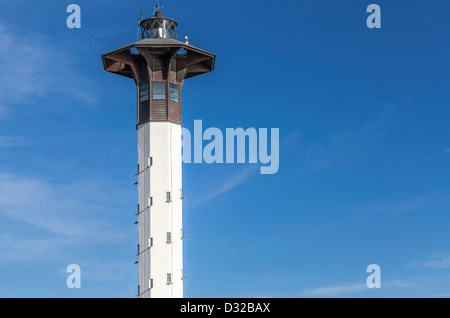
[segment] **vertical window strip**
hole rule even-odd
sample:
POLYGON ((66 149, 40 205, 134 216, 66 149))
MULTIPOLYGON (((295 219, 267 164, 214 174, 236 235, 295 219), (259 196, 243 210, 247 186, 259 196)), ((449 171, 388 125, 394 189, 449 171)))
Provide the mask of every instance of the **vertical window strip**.
POLYGON ((170 83, 169 85, 170 89, 169 88, 170 96, 170 100, 173 101, 178 102, 179 100, 179 86, 175 84, 170 83))
POLYGON ((139 86, 139 101, 141 102, 149 100, 149 83, 144 83, 139 86))

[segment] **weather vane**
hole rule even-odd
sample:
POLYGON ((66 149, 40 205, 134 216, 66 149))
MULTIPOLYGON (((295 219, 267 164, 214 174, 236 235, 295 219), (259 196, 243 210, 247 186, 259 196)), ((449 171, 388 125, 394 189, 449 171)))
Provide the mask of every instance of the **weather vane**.
POLYGON ((155 12, 161 11, 161 10, 163 7, 159 1, 155 7, 153 14, 154 15, 157 13, 155 12))

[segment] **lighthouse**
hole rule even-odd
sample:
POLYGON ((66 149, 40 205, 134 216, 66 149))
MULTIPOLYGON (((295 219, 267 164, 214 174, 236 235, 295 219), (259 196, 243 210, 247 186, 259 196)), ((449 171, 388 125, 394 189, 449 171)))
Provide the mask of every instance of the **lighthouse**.
POLYGON ((183 241, 182 202, 183 198, 182 175, 182 93, 182 87, 186 79, 210 72, 214 69, 215 55, 190 45, 187 36, 182 42, 177 40, 177 22, 163 15, 158 5, 152 17, 139 21, 141 40, 115 50, 102 56, 105 71, 134 79, 137 90, 137 174, 138 201, 136 214, 138 239, 137 250, 138 278, 138 298, 183 298, 183 241))

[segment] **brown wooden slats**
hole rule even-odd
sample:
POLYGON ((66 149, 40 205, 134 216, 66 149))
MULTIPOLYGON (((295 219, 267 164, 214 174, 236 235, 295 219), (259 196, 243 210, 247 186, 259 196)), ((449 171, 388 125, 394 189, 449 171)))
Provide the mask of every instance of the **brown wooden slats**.
POLYGON ((177 83, 177 61, 176 59, 172 59, 170 65, 169 77, 169 81, 173 83, 177 83))
POLYGON ((151 105, 151 116, 150 120, 160 121, 164 121, 168 119, 167 113, 166 100, 152 100, 151 105))
POLYGON ((166 59, 162 57, 158 56, 153 56, 152 59, 153 65, 152 70, 153 76, 153 80, 166 80, 167 78, 167 66, 166 59))
POLYGON ((124 71, 122 70, 126 69, 127 65, 119 62, 112 61, 111 66, 110 64, 106 70, 109 72, 115 72, 124 71))
POLYGON ((181 124, 181 104, 176 102, 172 101, 169 100, 168 108, 169 112, 168 113, 169 117, 169 121, 172 122, 176 123, 181 124))
POLYGON ((177 83, 177 73, 175 72, 171 72, 173 71, 169 72, 169 81, 173 83, 177 83))
POLYGON ((171 69, 170 69, 172 72, 176 72, 177 70, 177 66, 176 68, 177 64, 177 60, 176 59, 172 59, 171 62, 171 69))
POLYGON ((108 58, 103 59, 105 60, 105 67, 107 71, 109 71, 108 68, 109 68, 115 63, 117 62, 113 60, 108 58))
MULTIPOLYGON (((140 75, 138 70, 138 66, 139 62, 137 62, 134 56, 129 51, 117 52, 110 55, 105 59, 110 59, 120 63, 121 64, 126 64, 125 69, 127 68, 131 70, 131 75, 125 75, 131 77, 135 80, 136 85, 140 82, 140 75)), ((122 69, 110 70, 107 69, 108 71, 118 73, 123 73, 122 69)))
POLYGON ((139 69, 141 82, 149 82, 149 74, 148 69, 146 65, 146 63, 140 63, 139 65, 139 69))
POLYGON ((206 65, 202 63, 197 63, 199 64, 189 65, 188 68, 188 73, 196 73, 209 72, 210 70, 210 68, 206 66, 206 65))
POLYGON ((150 112, 149 101, 139 102, 138 115, 138 123, 144 123, 149 121, 150 119, 150 112))
POLYGON ((181 70, 185 68, 189 65, 198 63, 212 58, 209 56, 205 56, 205 55, 190 51, 189 50, 186 57, 179 58, 178 61, 177 70, 181 70))

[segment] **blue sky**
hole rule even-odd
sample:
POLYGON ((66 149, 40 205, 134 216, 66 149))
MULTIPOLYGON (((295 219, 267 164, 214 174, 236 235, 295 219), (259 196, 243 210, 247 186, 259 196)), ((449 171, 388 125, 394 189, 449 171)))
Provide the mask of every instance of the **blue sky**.
MULTIPOLYGON (((260 175, 257 164, 183 164, 184 222, 185 297, 450 297, 450 86, 450 54, 448 13, 450 4, 440 1, 290 1, 163 1, 163 12, 179 22, 179 40, 188 35, 191 44, 216 54, 216 71, 187 81, 183 88, 183 125, 191 130, 195 119, 202 119, 204 128, 280 128, 280 169, 276 175, 260 175), (379 3, 382 13, 382 29, 372 30, 366 26, 368 4, 379 3), (382 272, 382 289, 366 288, 367 265, 379 264, 382 272)), ((137 198, 134 173, 136 169, 135 90, 133 81, 104 72, 100 55, 135 41, 140 10, 149 17, 155 5, 150 1, 75 1, 82 9, 82 29, 73 30, 66 27, 68 1, 0 1, 0 256, 0 297, 136 297, 137 287, 135 208, 137 198), (78 263, 82 271, 82 289, 67 289, 65 267, 78 263)))

